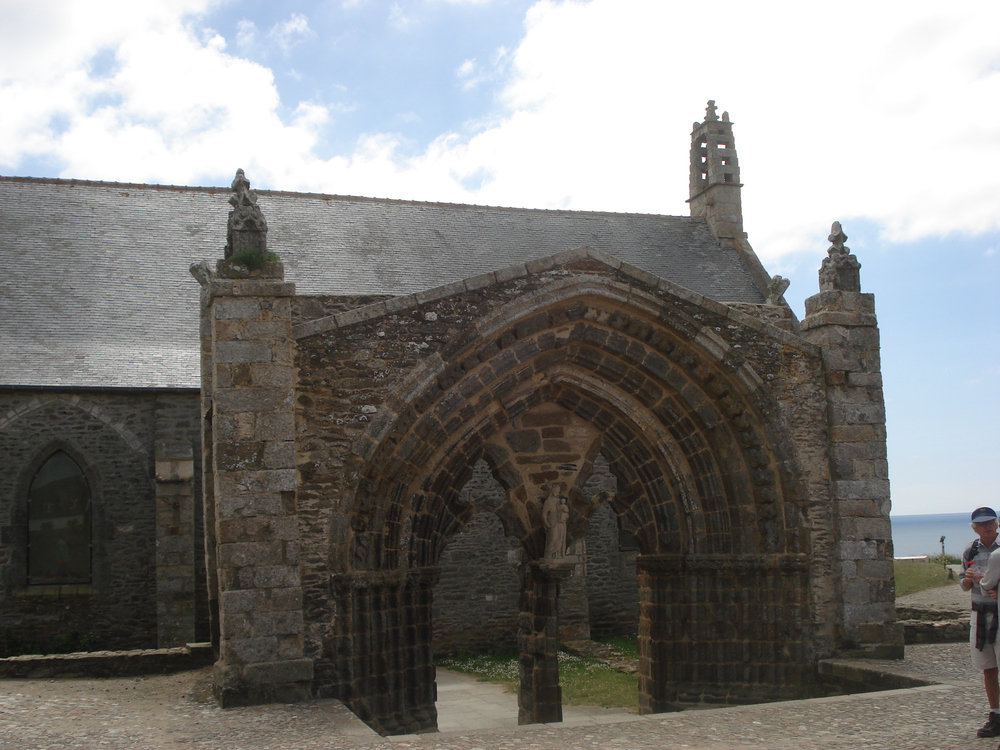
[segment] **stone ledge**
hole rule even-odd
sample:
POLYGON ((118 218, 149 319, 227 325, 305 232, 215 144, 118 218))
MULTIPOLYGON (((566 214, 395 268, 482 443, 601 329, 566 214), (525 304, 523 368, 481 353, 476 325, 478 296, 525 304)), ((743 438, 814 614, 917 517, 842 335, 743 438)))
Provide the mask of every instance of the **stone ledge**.
POLYGON ((961 643, 969 641, 970 624, 968 618, 949 620, 901 620, 905 645, 937 643, 961 643))
POLYGON ((807 331, 824 326, 867 327, 877 326, 877 319, 875 315, 850 311, 819 311, 806 316, 801 322, 801 330, 807 331))
POLYGON ((70 654, 46 655, 24 655, 0 659, 0 677, 45 678, 56 676, 78 676, 104 678, 153 674, 161 674, 198 669, 212 664, 216 660, 210 643, 195 643, 184 647, 122 651, 79 652, 70 654))
POLYGON ((840 659, 819 660, 817 667, 818 675, 825 681, 831 681, 852 692, 876 691, 929 686, 937 683, 916 676, 887 671, 852 660, 840 659))

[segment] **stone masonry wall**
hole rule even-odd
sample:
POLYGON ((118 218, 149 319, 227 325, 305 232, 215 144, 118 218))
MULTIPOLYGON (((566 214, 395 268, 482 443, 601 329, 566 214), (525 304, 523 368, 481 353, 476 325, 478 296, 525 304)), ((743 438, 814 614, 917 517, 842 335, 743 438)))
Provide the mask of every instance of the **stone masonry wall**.
MULTIPOLYGON (((156 647, 160 628, 166 624, 158 610, 157 579, 155 449, 157 442, 186 447, 189 455, 197 441, 197 394, 181 392, 67 392, 16 390, 0 394, 0 463, 6 470, 0 473, 0 625, 10 637, 50 644, 76 634, 88 637, 87 646, 118 649, 156 647), (61 585, 27 585, 27 492, 35 472, 54 449, 64 450, 81 466, 90 486, 92 503, 92 580, 90 584, 61 585)), ((193 640, 205 632, 207 623, 190 605, 199 594, 191 565, 182 571, 189 604, 174 622, 183 626, 185 639, 193 640)), ((193 528, 194 497, 188 497, 180 511, 190 520, 183 544, 192 550, 197 543, 193 528)))
POLYGON ((636 570, 637 550, 622 548, 618 524, 608 504, 602 504, 592 515, 586 543, 586 575, 591 637, 594 641, 616 636, 636 634, 638 600, 636 570))
POLYGON ((519 568, 522 561, 521 547, 518 540, 505 536, 501 523, 494 511, 505 501, 505 492, 492 476, 485 461, 476 464, 473 476, 462 490, 462 502, 472 505, 476 510, 463 529, 452 538, 440 559, 441 576, 434 588, 434 651, 436 655, 451 653, 473 653, 494 645, 514 647, 516 643, 518 609, 521 583, 519 568))

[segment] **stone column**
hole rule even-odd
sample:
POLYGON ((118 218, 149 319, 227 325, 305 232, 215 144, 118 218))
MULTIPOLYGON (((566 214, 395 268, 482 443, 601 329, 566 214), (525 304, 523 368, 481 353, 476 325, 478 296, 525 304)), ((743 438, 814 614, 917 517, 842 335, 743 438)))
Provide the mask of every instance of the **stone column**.
POLYGON ((644 714, 679 710, 685 704, 730 704, 799 698, 812 677, 813 668, 808 630, 809 612, 809 558, 803 554, 650 554, 637 557, 640 606, 639 639, 639 713, 644 714))
POLYGON ((194 488, 194 463, 191 445, 168 445, 158 444, 155 450, 156 552, 157 596, 157 645, 161 648, 182 646, 195 641, 194 488))
POLYGON ((828 409, 830 467, 839 545, 842 615, 839 649, 880 658, 901 658, 903 654, 902 626, 896 622, 895 608, 885 413, 880 366, 880 342, 873 295, 860 292, 859 264, 843 243, 846 238, 837 222, 830 236, 832 246, 820 272, 820 293, 805 300, 806 315, 801 324, 803 337, 821 348, 828 409))
POLYGON ((365 571, 332 575, 331 583, 337 615, 334 619, 334 635, 329 646, 335 661, 329 674, 317 674, 318 694, 339 698, 360 718, 383 736, 433 731, 437 726, 435 669, 432 648, 432 612, 433 588, 440 575, 440 568, 428 567, 404 570, 365 571))
POLYGON ((561 698, 558 663, 559 627, 558 607, 560 583, 571 576, 575 560, 565 558, 554 560, 545 559, 529 562, 525 567, 518 638, 520 655, 519 724, 553 723, 562 721, 561 698))
POLYGON ((294 342, 291 337, 291 302, 295 285, 284 282, 282 264, 273 261, 254 271, 220 260, 217 276, 210 281, 209 320, 212 338, 212 381, 211 450, 219 597, 220 658, 216 665, 215 693, 223 707, 310 698, 313 661, 303 657, 303 598, 298 563, 298 523, 296 511, 294 342))

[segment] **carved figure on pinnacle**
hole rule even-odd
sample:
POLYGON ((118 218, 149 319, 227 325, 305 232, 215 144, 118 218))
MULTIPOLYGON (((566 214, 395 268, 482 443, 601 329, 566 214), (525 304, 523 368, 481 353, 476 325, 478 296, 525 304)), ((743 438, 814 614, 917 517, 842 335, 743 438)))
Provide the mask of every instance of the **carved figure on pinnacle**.
POLYGON ((243 169, 238 169, 231 186, 233 193, 228 202, 234 207, 229 214, 227 230, 227 242, 224 258, 229 259, 235 256, 245 257, 246 253, 259 254, 262 258, 267 254, 266 239, 268 228, 261 210, 257 203, 257 196, 250 188, 250 182, 246 177, 243 169))
POLYGON ((860 263, 845 244, 847 236, 843 231, 839 221, 834 221, 828 239, 831 243, 828 253, 828 257, 823 260, 819 275, 820 291, 845 291, 860 292, 860 263))

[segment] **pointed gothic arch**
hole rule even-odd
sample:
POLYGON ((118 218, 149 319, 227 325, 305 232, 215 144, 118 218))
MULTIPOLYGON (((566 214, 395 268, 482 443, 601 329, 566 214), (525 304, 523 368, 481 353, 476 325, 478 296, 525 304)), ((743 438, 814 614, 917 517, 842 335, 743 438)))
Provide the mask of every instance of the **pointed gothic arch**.
MULTIPOLYGON (((557 403, 594 425, 628 462, 630 481, 645 496, 676 496, 688 518, 685 547, 672 536, 647 540, 646 553, 733 551, 798 553, 804 540, 780 523, 786 498, 795 499, 794 467, 775 458, 788 453, 789 439, 775 418, 776 407, 757 387, 747 387, 746 367, 731 350, 705 347, 703 330, 691 337, 691 319, 674 314, 683 326, 632 312, 595 294, 593 285, 555 305, 528 311, 522 318, 436 360, 410 379, 423 385, 387 407, 395 418, 374 423, 356 445, 366 460, 354 501, 356 550, 353 560, 358 567, 409 567, 432 564, 433 555, 404 561, 399 543, 407 514, 427 514, 426 503, 447 503, 467 477, 462 468, 479 457, 479 451, 518 414, 542 402, 557 403), (357 540, 369 541, 364 554, 357 553, 357 540), (406 505, 421 496, 419 511, 406 505), (656 486, 670 476, 671 488, 656 486)), ((494 450, 486 452, 502 484, 510 485, 517 472, 502 471, 494 450)), ((451 530, 450 520, 439 531, 451 530)))
POLYGON ((27 584, 90 584, 92 579, 93 530, 92 524, 93 493, 85 471, 69 446, 55 445, 42 453, 44 457, 33 474, 27 491, 27 584))
MULTIPOLYGON (((714 690, 736 699, 769 680, 763 663, 803 664, 808 647, 797 624, 807 612, 809 538, 801 525, 806 503, 791 441, 772 393, 721 329, 704 325, 707 302, 659 284, 655 292, 617 279, 590 275, 558 280, 515 299, 483 317, 413 371, 354 443, 358 482, 344 500, 350 519, 349 543, 332 549, 353 573, 339 574, 339 611, 357 611, 359 580, 378 581, 379 609, 399 612, 397 618, 416 633, 428 621, 437 556, 470 515, 457 499, 477 460, 485 459, 509 496, 499 512, 507 534, 517 538, 529 559, 544 563, 539 494, 546 482, 565 481, 571 509, 569 540, 585 536, 592 506, 579 492, 594 454, 603 450, 620 485, 612 506, 623 527, 639 543, 640 640, 643 662, 641 711, 664 711, 700 691, 714 690), (756 654, 722 665, 701 664, 709 651, 689 648, 696 641, 757 643, 756 654), (762 601, 782 609, 781 640, 761 629, 755 611, 762 601), (723 581, 741 592, 724 606, 726 627, 704 620, 707 602, 727 601, 723 581), (575 439, 548 441, 528 424, 573 424, 575 439), (547 442, 570 445, 570 450, 546 449, 547 442), (717 584, 703 577, 709 569, 721 577, 717 584)), ((360 677, 373 664, 355 655, 337 690, 361 716, 388 731, 433 717, 432 654, 386 635, 377 641, 401 674, 425 675, 414 682, 402 677, 387 692, 360 677)), ((371 619, 357 619, 340 634, 357 654, 370 647, 371 619)), ((546 685, 527 696, 522 682, 522 721, 552 721, 536 704, 546 685)), ((549 573, 539 573, 527 585, 529 606, 557 590, 549 573)), ((549 657, 536 650, 536 664, 549 657)))

